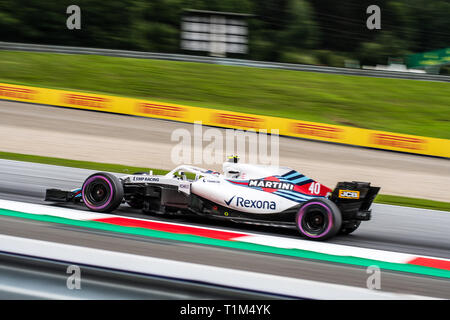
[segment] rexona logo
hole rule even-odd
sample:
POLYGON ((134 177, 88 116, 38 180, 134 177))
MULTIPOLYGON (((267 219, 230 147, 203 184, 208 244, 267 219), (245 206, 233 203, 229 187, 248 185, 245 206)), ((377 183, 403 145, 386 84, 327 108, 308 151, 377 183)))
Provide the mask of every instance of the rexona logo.
POLYGON ((227 200, 224 201, 228 206, 232 204, 233 200, 234 198, 235 200, 235 206, 238 207, 248 208, 263 209, 276 210, 276 203, 273 201, 251 200, 240 197, 233 196, 230 200, 226 201, 227 200))
POLYGON ((360 193, 359 191, 345 190, 339 190, 339 198, 354 199, 359 199, 360 195, 360 193))
POLYGON ((288 190, 292 190, 294 189, 294 185, 290 183, 273 181, 265 180, 250 180, 248 186, 251 187, 258 187, 275 189, 288 190))

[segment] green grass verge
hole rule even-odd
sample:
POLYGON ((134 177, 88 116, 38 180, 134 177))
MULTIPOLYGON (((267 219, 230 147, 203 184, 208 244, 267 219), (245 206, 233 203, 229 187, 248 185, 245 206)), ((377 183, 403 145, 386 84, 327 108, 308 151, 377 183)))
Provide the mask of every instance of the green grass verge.
POLYGON ((84 161, 72 160, 60 158, 47 157, 14 153, 4 152, 0 152, 0 159, 14 160, 19 161, 38 163, 45 164, 61 166, 78 168, 87 169, 97 171, 106 171, 120 173, 131 174, 137 172, 147 172, 152 169, 154 174, 164 174, 168 172, 167 170, 153 169, 149 168, 129 166, 113 164, 84 161))
POLYGON ((405 197, 401 196, 387 195, 379 194, 376 199, 375 202, 384 204, 388 204, 401 206, 414 207, 420 208, 437 210, 450 211, 450 203, 424 199, 416 198, 405 197))
MULTIPOLYGON (((128 166, 115 164, 102 163, 85 161, 71 160, 67 159, 30 155, 5 152, 0 152, 0 159, 4 159, 20 161, 46 164, 62 166, 86 169, 98 171, 105 171, 129 174, 137 172, 146 172, 153 170, 153 174, 164 174, 169 171, 165 170, 152 168, 128 166)), ((375 200, 376 203, 379 203, 395 205, 421 208, 437 210, 450 211, 450 203, 423 199, 389 195, 385 195, 379 194, 375 200)))
POLYGON ((1 51, 0 56, 0 82, 102 93, 141 98, 257 114, 267 115, 410 134, 450 139, 450 83, 349 76, 295 71, 155 60, 110 57, 89 55, 78 55, 1 51))

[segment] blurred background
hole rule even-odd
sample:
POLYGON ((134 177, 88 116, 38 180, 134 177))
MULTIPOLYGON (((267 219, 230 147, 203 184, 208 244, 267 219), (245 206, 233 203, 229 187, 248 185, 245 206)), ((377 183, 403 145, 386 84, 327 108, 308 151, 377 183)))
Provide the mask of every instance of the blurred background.
MULTIPOLYGON (((28 238, 26 247, 34 255, 46 250, 28 245, 37 240, 139 255, 256 272, 254 282, 256 287, 267 284, 261 273, 289 277, 289 290, 293 279, 338 284, 366 290, 367 273, 364 268, 327 262, 218 248, 166 238, 120 236, 114 231, 90 231, 81 226, 63 227, 45 217, 52 212, 57 217, 90 217, 79 205, 50 206, 44 200, 45 188, 77 189, 89 175, 98 171, 125 173, 172 170, 175 165, 168 159, 174 145, 170 134, 179 129, 193 133, 192 116, 206 119, 214 112, 222 116, 222 124, 241 123, 237 127, 254 128, 266 116, 287 118, 286 123, 296 123, 307 134, 279 138, 279 163, 293 168, 332 188, 339 181, 368 181, 382 189, 374 204, 373 219, 350 236, 339 236, 325 244, 333 255, 356 255, 364 249, 370 249, 364 258, 373 257, 373 249, 384 250, 373 258, 389 256, 394 253, 435 257, 439 263, 419 266, 425 268, 417 274, 383 270, 382 290, 449 299, 450 224, 449 215, 450 163, 446 157, 450 135, 450 1, 446 0, 263 0, 38 0, 0 0, 0 238, 0 251, 15 252, 1 247, 13 242, 6 235, 28 238), (340 130, 329 124, 351 129, 353 141, 363 140, 354 128, 385 131, 379 138, 389 148, 355 143, 363 147, 350 146, 342 139, 340 130), (430 156, 430 140, 437 141, 444 156, 430 156), (376 22, 375 11, 366 12, 371 4, 379 8, 379 28, 367 28, 376 22), (116 111, 137 106, 152 112, 131 113, 116 111), (196 107, 208 108, 186 117, 196 107), (400 145, 405 152, 392 152, 393 147, 400 145), (8 210, 20 211, 15 217, 8 210), (107 112, 88 112, 84 108, 107 112), (440 276, 431 277, 430 269, 440 276)), ((97 287, 98 270, 83 269, 83 291, 69 291, 66 285, 66 266, 62 263, 44 274, 44 267, 4 257, 0 253, 0 299, 23 298, 67 299, 130 298, 188 299, 193 298, 244 298, 235 292, 216 294, 212 288, 194 288, 172 281, 169 286, 156 279, 134 279, 127 273, 102 277, 106 286, 97 287), (143 285, 132 292, 123 292, 123 284, 143 285), (35 279, 27 278, 28 269, 34 270, 35 279)), ((281 232, 272 228, 222 223, 220 227, 228 230, 270 235, 270 243, 313 251, 318 249, 308 242, 302 247, 290 246, 301 242, 295 229, 281 232)), ((123 218, 159 221, 217 228, 217 222, 150 216, 124 204, 116 213, 123 218)), ((356 297, 339 292, 328 295, 331 286, 316 288, 319 299, 343 299, 356 297)), ((83 263, 85 257, 95 255, 81 251, 68 262, 83 263)), ((120 270, 130 268, 126 258, 120 258, 120 270)), ((299 290, 296 297, 306 297, 311 290, 299 290)), ((207 281, 227 279, 222 276, 211 277, 207 281)), ((156 267, 149 259, 146 271, 156 267)), ((273 288, 281 288, 277 279, 273 288)))
POLYGON ((409 68, 423 68, 427 65, 437 65, 428 72, 450 74, 449 60, 450 52, 437 53, 437 58, 428 59, 428 64, 420 64, 413 54, 424 53, 450 47, 450 3, 446 0, 379 0, 375 1, 357 0, 340 1, 324 0, 230 0, 226 1, 208 0, 122 0, 100 1, 96 0, 64 1, 43 0, 39 1, 19 0, 0 0, 0 41, 6 41, 147 51, 171 53, 186 53, 180 44, 182 18, 186 9, 215 11, 245 14, 245 20, 248 25, 248 50, 244 53, 231 53, 227 55, 249 59, 331 66, 335 67, 373 65, 386 65, 392 62, 403 63, 409 68), (66 8, 73 4, 78 5, 82 12, 82 28, 75 32, 65 32, 66 8), (369 5, 378 5, 381 9, 381 30, 368 30, 365 23, 370 15, 365 12, 369 5))
POLYGON ((449 139, 450 95, 447 84, 450 71, 450 2, 446 0, 331 1, 327 0, 230 0, 226 1, 188 0, 110 0, 54 1, 0 0, 0 82, 110 94, 227 110, 431 137, 449 139), (367 9, 374 4, 380 9, 378 17, 379 29, 368 29, 368 23, 374 24, 374 12, 367 9), (81 55, 80 47, 108 50, 92 55, 81 55), (68 9, 72 5, 79 7, 78 22, 73 16, 76 12, 68 9), (63 45, 63 49, 46 49, 45 45, 63 45), (31 44, 42 45, 39 49, 30 49, 31 44), (347 74, 366 75, 368 77, 352 77, 347 74), (21 48, 13 47, 14 43, 24 43, 21 48), (430 81, 403 81, 404 78, 430 81), (140 56, 130 50, 147 53, 140 56), (300 70, 305 72, 292 72, 281 69, 300 70), (277 63, 291 63, 282 66, 277 63))

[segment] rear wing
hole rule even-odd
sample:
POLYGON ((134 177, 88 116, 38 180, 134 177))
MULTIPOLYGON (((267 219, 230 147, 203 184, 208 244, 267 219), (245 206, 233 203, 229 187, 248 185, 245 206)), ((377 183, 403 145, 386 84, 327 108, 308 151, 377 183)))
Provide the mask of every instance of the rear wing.
POLYGON ((344 220, 370 220, 371 214, 370 208, 381 187, 370 186, 370 182, 363 182, 353 181, 351 182, 338 182, 332 193, 330 198, 340 209, 344 220))

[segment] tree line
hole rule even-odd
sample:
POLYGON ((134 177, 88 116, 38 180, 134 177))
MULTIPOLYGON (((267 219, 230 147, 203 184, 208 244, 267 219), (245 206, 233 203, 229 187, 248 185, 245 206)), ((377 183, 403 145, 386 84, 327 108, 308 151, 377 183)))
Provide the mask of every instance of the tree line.
POLYGON ((327 0, 149 0, 59 0, 0 0, 0 41, 6 41, 133 50, 180 53, 180 20, 184 8, 252 14, 249 20, 249 53, 242 58, 261 60, 343 66, 346 60, 354 59, 363 64, 386 64, 388 58, 405 56, 409 54, 450 47, 450 2, 446 0, 352 0, 345 1, 327 0), (68 30, 66 26, 66 8, 74 3, 81 8, 81 30, 68 30), (366 26, 367 14, 366 9, 371 3, 381 7, 381 30, 368 30, 366 26))

